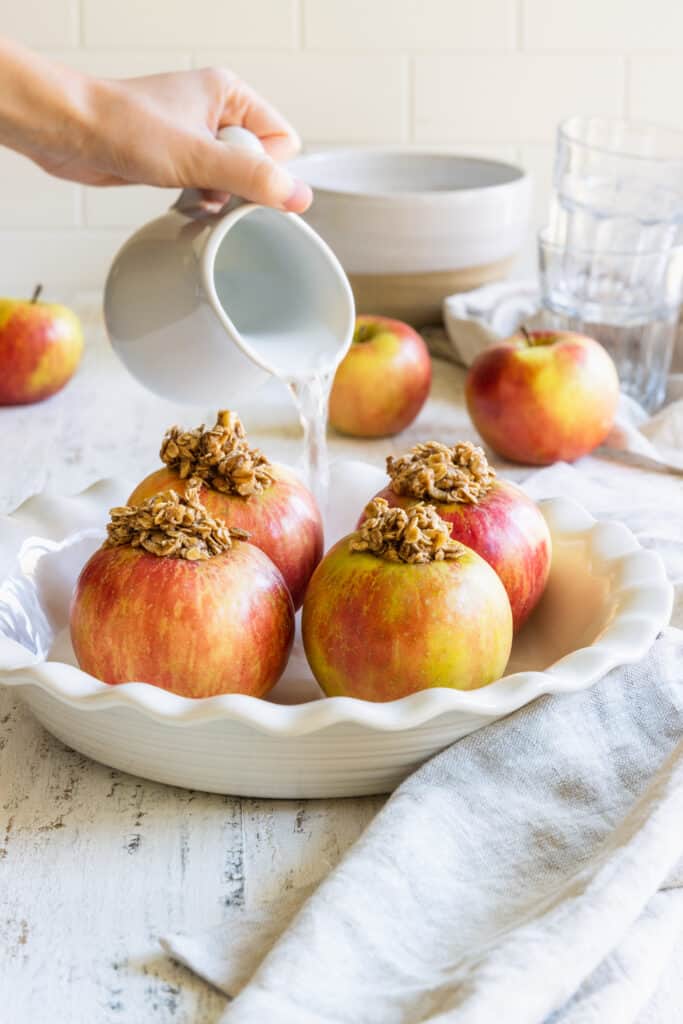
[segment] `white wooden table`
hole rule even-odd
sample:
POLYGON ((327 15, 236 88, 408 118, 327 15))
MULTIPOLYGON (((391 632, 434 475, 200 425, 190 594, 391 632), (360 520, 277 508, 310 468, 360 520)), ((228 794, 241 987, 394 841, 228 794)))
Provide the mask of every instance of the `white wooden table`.
POLYGON ((380 806, 382 798, 307 802, 244 800, 175 789, 140 780, 91 762, 50 737, 18 702, 0 695, 0 772, 2 829, 0 833, 0 1018, 8 1024, 102 1024, 150 1022, 208 1024, 219 1018, 226 999, 162 954, 155 940, 166 931, 197 930, 220 922, 227 906, 315 880, 332 866, 380 806))
MULTIPOLYGON (((308 883, 327 873, 380 807, 383 798, 302 802, 237 799, 174 789, 137 779, 89 761, 50 737, 16 700, 0 689, 0 1020, 4 1024, 142 1024, 210 1024, 220 1016, 225 999, 161 953, 156 938, 169 931, 195 931, 221 922, 229 904, 266 899, 283 889, 308 883)), ((88 351, 81 371, 64 393, 37 407, 0 411, 0 511, 5 511, 46 485, 71 494, 100 477, 121 473, 138 479, 157 464, 156 451, 164 429, 173 422, 198 423, 202 411, 180 410, 150 396, 129 379, 105 346, 95 314, 87 311, 88 351)), ((445 364, 437 364, 432 398, 415 425, 397 440, 368 443, 334 440, 332 450, 382 463, 385 455, 431 437, 453 440, 475 436, 462 408, 462 372, 445 364)), ((296 459, 299 431, 286 403, 274 401, 268 409, 247 409, 245 419, 253 437, 274 459, 296 459)), ((594 470, 604 480, 624 470, 603 461, 594 470)))

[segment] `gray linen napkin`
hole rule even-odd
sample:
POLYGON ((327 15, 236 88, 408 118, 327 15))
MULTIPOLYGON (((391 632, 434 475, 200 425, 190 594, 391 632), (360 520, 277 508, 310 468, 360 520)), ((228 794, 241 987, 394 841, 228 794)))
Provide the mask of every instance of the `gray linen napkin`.
POLYGON ((590 691, 544 699, 460 741, 419 770, 401 786, 339 866, 309 898, 279 940, 295 909, 291 901, 259 909, 256 920, 248 919, 251 940, 245 945, 244 919, 197 940, 167 939, 165 948, 234 996, 265 953, 265 959, 222 1017, 224 1024, 323 1024, 386 1024, 414 1022, 528 1022, 628 1024, 648 999, 683 926, 683 893, 670 888, 682 882, 676 870, 683 846, 683 633, 669 628, 642 664, 613 672, 590 691))

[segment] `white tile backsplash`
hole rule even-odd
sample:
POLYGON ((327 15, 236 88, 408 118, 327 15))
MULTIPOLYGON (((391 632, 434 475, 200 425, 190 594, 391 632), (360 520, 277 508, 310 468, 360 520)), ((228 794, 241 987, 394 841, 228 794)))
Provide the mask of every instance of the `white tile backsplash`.
POLYGON ((296 44, 295 17, 297 0, 176 0, 82 0, 83 22, 83 35, 86 46, 126 48, 131 45, 141 49, 149 47, 224 46, 232 49, 241 47, 286 48, 296 44))
POLYGON ((3 228, 69 227, 79 224, 79 189, 75 184, 52 177, 24 157, 0 146, 0 240, 3 236, 3 228))
POLYGON ((75 294, 101 288, 114 255, 129 234, 125 229, 107 230, 62 229, 34 230, 8 228, 0 232, 3 255, 0 274, 0 293, 9 296, 31 295, 35 285, 40 282, 44 287, 44 298, 49 301, 71 301, 75 294))
MULTIPOLYGON (((624 114, 683 126, 683 4, 671 0, 192 0, 0 0, 0 31, 90 74, 119 78, 213 64, 232 67, 290 117, 309 148, 345 145, 403 145, 454 150, 520 161, 534 174, 537 191, 535 223, 545 220, 556 122, 571 112, 624 114)), ((0 149, 0 237, 5 257, 0 264, 1 291, 29 290, 38 276, 53 290, 88 288, 100 284, 115 248, 132 228, 166 209, 176 194, 149 188, 89 189, 52 179, 23 158, 0 149)))
POLYGON ((375 142, 404 141, 407 136, 408 108, 408 57, 391 55, 294 53, 287 54, 244 53, 211 50, 195 53, 195 65, 228 66, 251 83, 281 109, 295 125, 303 138, 314 137, 353 142, 375 142))
POLYGON ((432 143, 463 138, 488 142, 507 138, 519 142, 552 140, 558 120, 574 112, 617 115, 624 113, 624 90, 625 62, 623 58, 576 55, 539 55, 507 55, 424 56, 416 57, 414 123, 416 140, 432 143))
POLYGON ((631 117, 671 124, 683 130, 683 56, 635 56, 630 59, 628 106, 631 117))
POLYGON ((304 0, 303 17, 305 45, 313 49, 360 51, 496 51, 513 49, 516 42, 516 0, 391 0, 304 0))
POLYGON ((632 51, 668 51, 681 48, 683 40, 683 4, 675 0, 579 0, 523 0, 522 21, 523 26, 522 43, 526 49, 538 51, 622 53, 632 51))
MULTIPOLYGON (((123 78, 143 76, 177 70, 184 70, 192 67, 192 57, 190 48, 184 51, 180 49, 153 51, 146 51, 129 48, 106 50, 92 47, 72 51, 58 50, 50 50, 46 55, 72 67, 88 75, 105 78, 123 78)), ((4 1, 0 0, 0 8, 4 1)))
POLYGON ((171 189, 160 189, 141 186, 130 186, 122 188, 85 188, 83 206, 85 224, 89 227, 115 227, 124 226, 132 229, 141 225, 147 220, 165 213, 178 197, 180 191, 171 189))
POLYGON ((72 47, 79 44, 79 0, 0 0, 0 33, 34 48, 72 47))
POLYGON ((547 223, 549 213, 554 156, 554 143, 526 143, 519 147, 517 155, 518 162, 522 164, 533 177, 534 196, 532 210, 532 223, 534 231, 547 223))

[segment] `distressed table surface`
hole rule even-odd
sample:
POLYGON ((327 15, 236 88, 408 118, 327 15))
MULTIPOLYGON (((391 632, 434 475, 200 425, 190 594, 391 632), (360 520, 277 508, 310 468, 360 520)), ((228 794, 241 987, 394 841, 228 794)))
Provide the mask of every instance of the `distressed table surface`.
MULTIPOLYGON (((327 873, 380 807, 383 798, 299 802, 238 799, 169 788, 122 774, 82 757, 48 735, 16 699, 0 689, 0 1020, 9 1024, 106 1024, 152 1022, 159 1024, 210 1024, 221 1016, 224 998, 161 954, 156 937, 170 931, 192 931, 221 922, 228 905, 266 899, 285 888, 309 883, 327 873)), ((170 422, 196 423, 203 411, 183 410, 151 397, 126 376, 106 347, 94 310, 85 309, 88 351, 78 377, 62 394, 34 409, 1 410, 0 511, 11 509, 30 494, 47 487, 72 494, 100 477, 114 474, 141 475, 155 466, 159 439, 170 422)), ((415 425, 397 440, 364 444, 338 439, 332 442, 332 454, 349 454, 381 464, 388 451, 402 450, 417 439, 474 437, 462 405, 462 372, 437 362, 432 398, 415 425)), ((276 459, 295 460, 299 445, 298 426, 284 395, 273 396, 267 409, 252 404, 242 411, 252 436, 276 459)), ((596 470, 602 478, 624 470, 602 462, 596 470)))

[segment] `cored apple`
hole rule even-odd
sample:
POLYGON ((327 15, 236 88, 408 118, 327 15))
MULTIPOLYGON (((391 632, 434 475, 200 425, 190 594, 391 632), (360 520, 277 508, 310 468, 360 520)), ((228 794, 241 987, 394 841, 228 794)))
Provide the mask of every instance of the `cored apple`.
POLYGON ((80 322, 74 313, 64 306, 37 301, 41 288, 37 288, 31 301, 0 298, 0 406, 28 404, 46 399, 60 390, 70 380, 80 361, 83 348, 83 337, 80 322))
POLYGON ((434 686, 467 690, 485 686, 502 676, 511 650, 512 616, 507 594, 498 576, 478 554, 450 538, 450 529, 432 507, 421 503, 408 509, 392 508, 382 499, 375 499, 368 507, 364 527, 335 544, 314 572, 304 601, 302 627, 305 651, 315 678, 328 696, 349 696, 372 701, 390 701, 434 686))
POLYGON ((92 555, 79 576, 71 603, 70 624, 73 646, 80 668, 107 683, 146 682, 187 697, 207 697, 231 692, 261 697, 277 682, 286 665, 294 634, 294 612, 291 598, 280 572, 262 551, 221 526, 202 509, 193 494, 188 502, 169 491, 136 508, 113 509, 109 541, 92 555))
POLYGON ((542 595, 549 575, 551 560, 551 537, 544 518, 535 502, 514 484, 497 478, 481 448, 463 441, 451 447, 435 442, 415 445, 406 455, 387 458, 387 469, 392 481, 377 494, 393 507, 409 508, 422 500, 434 505, 440 517, 450 525, 452 537, 471 548, 488 562, 503 582, 511 604, 515 632, 525 622, 542 595))
POLYGON ((407 427, 418 415, 428 396, 431 382, 431 361, 426 345, 418 333, 405 323, 384 317, 366 315, 357 317, 353 341, 349 351, 337 369, 330 397, 329 421, 339 432, 356 437, 377 437, 394 435, 407 427))
POLYGON ((591 451, 604 441, 614 422, 619 392, 617 371, 607 351, 595 340, 577 333, 556 331, 523 332, 480 353, 469 370, 466 382, 466 399, 470 415, 483 440, 502 456, 516 462, 544 465, 560 460, 572 461, 591 451))
POLYGON ((323 553, 323 528, 321 514, 314 496, 290 470, 268 461, 257 449, 249 448, 240 419, 233 413, 221 411, 215 428, 182 431, 174 427, 166 434, 160 454, 167 465, 146 477, 130 495, 129 504, 135 504, 170 488, 183 495, 188 481, 197 479, 200 484, 199 498, 212 515, 249 533, 250 542, 264 551, 280 570, 291 593, 296 608, 301 606, 307 583, 323 553))

